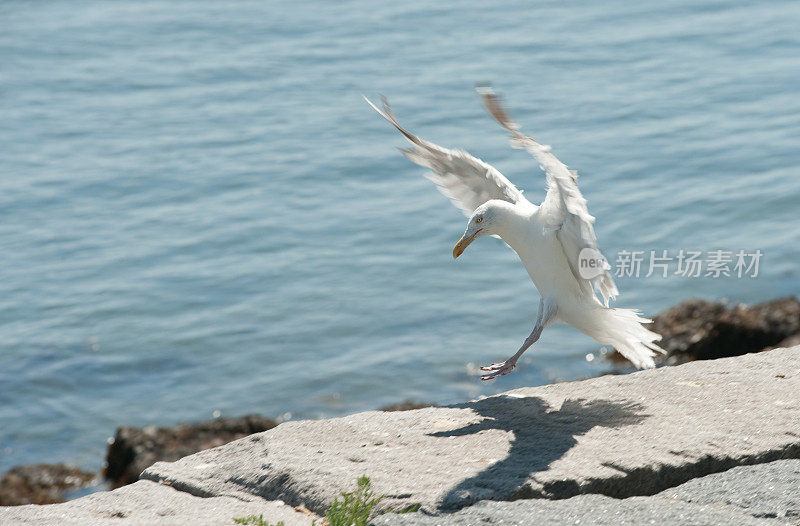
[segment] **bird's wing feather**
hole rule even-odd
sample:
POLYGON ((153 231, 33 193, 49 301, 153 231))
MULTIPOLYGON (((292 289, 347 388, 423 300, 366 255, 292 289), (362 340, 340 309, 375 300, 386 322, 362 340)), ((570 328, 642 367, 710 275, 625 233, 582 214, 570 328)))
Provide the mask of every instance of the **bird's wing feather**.
POLYGON ((607 264, 604 273, 589 280, 582 278, 579 272, 579 252, 586 247, 599 251, 593 225, 595 218, 589 214, 585 199, 577 186, 577 173, 570 170, 551 153, 550 148, 521 133, 519 125, 511 119, 501 105, 496 94, 489 88, 480 88, 478 91, 488 110, 497 121, 512 134, 512 146, 527 150, 539 163, 546 175, 547 185, 547 194, 539 210, 539 217, 545 222, 545 228, 555 233, 566 255, 572 272, 580 283, 588 283, 593 290, 602 296, 603 302, 607 307, 610 300, 618 296, 618 290, 609 272, 611 266, 607 264))
POLYGON ((385 98, 383 98, 383 110, 380 109, 368 99, 364 97, 371 107, 392 124, 412 143, 412 147, 401 151, 412 161, 431 170, 427 177, 435 183, 442 194, 451 199, 455 206, 469 218, 477 207, 491 199, 499 199, 514 203, 524 200, 522 192, 518 189, 496 169, 490 165, 462 150, 447 149, 413 135, 398 124, 385 98))

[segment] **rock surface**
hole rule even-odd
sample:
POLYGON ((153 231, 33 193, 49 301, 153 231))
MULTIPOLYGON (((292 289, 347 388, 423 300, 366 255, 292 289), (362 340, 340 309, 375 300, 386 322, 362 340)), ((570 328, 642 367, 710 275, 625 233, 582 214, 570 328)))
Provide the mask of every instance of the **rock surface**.
POLYGON ((221 418, 195 424, 183 424, 172 427, 152 427, 139 428, 124 426, 117 429, 114 439, 107 451, 105 477, 111 481, 113 487, 117 487, 137 481, 142 471, 157 461, 173 461, 202 450, 222 445, 236 439, 273 428, 278 424, 271 419, 257 415, 249 415, 235 418, 221 418))
POLYGON ((571 524, 610 526, 624 524, 729 525, 763 525, 800 524, 800 460, 792 459, 751 466, 740 466, 724 472, 695 479, 684 484, 651 497, 633 497, 619 500, 599 495, 585 495, 554 501, 539 499, 501 503, 485 501, 452 514, 424 515, 419 513, 403 515, 388 514, 376 518, 370 523, 377 526, 433 525, 446 526, 481 524, 525 525, 530 524, 552 525, 571 524))
POLYGON ((57 525, 129 526, 138 525, 190 525, 194 526, 234 524, 233 518, 263 515, 264 519, 274 523, 284 520, 285 526, 310 526, 314 517, 295 511, 292 507, 275 502, 268 502, 256 497, 250 497, 246 500, 228 497, 201 498, 161 485, 146 481, 141 481, 114 491, 97 493, 65 503, 46 506, 35 505, 0 508, 0 524, 34 524, 38 526, 57 525))
MULTIPOLYGON (((643 524, 776 526, 800 524, 800 460, 792 459, 751 466, 744 466, 696 479, 651 497, 633 497, 620 500, 598 495, 582 495, 562 500, 533 499, 510 502, 484 501, 451 514, 426 515, 419 513, 399 515, 386 513, 370 522, 374 526, 391 526, 422 525, 453 526, 479 524, 525 525, 534 524, 549 525, 574 524, 602 526, 643 524)), ((0 509, 0 524, 68 525, 73 524, 124 525, 233 524, 233 518, 260 516, 273 525, 283 520, 286 526, 306 526, 321 518, 298 512, 279 502, 271 502, 255 497, 243 500, 226 497, 199 498, 150 481, 141 481, 113 492, 99 493, 64 504, 49 506, 24 506, 0 509)))
POLYGON ((472 526, 476 525, 535 526, 592 525, 597 526, 648 525, 713 526, 781 526, 775 521, 755 518, 734 510, 647 497, 634 497, 621 500, 599 495, 582 495, 564 500, 546 500, 538 499, 509 502, 482 502, 452 514, 428 516, 421 514, 389 514, 378 517, 369 523, 374 526, 472 526))
POLYGON ((681 366, 518 390, 461 405, 399 412, 368 412, 330 420, 289 422, 267 431, 170 463, 159 462, 142 473, 144 479, 169 483, 175 488, 199 496, 278 499, 322 513, 341 491, 351 491, 359 475, 370 475, 376 493, 387 495, 381 505, 397 509, 417 504, 430 513, 456 510, 480 500, 509 500, 540 497, 561 499, 592 492, 620 498, 654 494, 692 479, 738 466, 800 457, 800 347, 719 360, 693 362, 681 366))
POLYGON ((740 466, 724 472, 692 480, 679 486, 660 493, 658 497, 681 500, 685 502, 707 505, 734 507, 754 517, 767 518, 776 518, 791 524, 800 524, 800 459, 790 459, 752 466, 740 466))
MULTIPOLYGON (((666 310, 654 317, 651 329, 662 335, 663 339, 660 344, 667 352, 667 356, 657 357, 663 363, 676 364, 691 361, 736 356, 760 351, 772 346, 787 347, 791 342, 780 343, 785 339, 800 332, 800 301, 794 297, 787 297, 751 306, 740 304, 734 306, 697 299, 690 299, 666 310)), ((619 353, 615 352, 608 356, 615 361, 626 361, 619 353)))
POLYGON ((64 491, 82 487, 88 484, 97 476, 93 473, 87 472, 77 468, 60 464, 36 464, 38 465, 20 466, 13 468, 0 477, 0 506, 12 506, 28 504, 46 504, 63 502, 65 500, 63 496, 64 491))

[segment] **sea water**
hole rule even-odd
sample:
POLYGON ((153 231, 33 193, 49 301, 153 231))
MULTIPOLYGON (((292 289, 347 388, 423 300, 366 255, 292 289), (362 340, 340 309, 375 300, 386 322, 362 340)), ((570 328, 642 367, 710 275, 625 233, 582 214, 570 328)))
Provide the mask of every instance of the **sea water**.
POLYGON ((510 149, 505 132, 487 116, 472 88, 491 81, 523 128, 578 172, 603 252, 613 265, 624 251, 644 255, 641 272, 616 278, 622 294, 615 305, 638 308, 650 316, 689 297, 752 303, 800 292, 800 229, 800 4, 786 1, 544 2, 350 2, 70 1, 30 2, 5 0, 0 9, 0 472, 16 464, 65 461, 92 469, 101 468, 106 441, 119 425, 161 425, 255 412, 285 420, 337 416, 408 399, 447 404, 520 387, 597 375, 614 369, 595 342, 566 325, 549 328, 511 375, 482 384, 477 367, 511 355, 533 327, 539 297, 514 253, 497 239, 480 239, 456 262, 450 252, 466 221, 398 150, 405 140, 365 104, 360 95, 387 95, 407 128, 444 146, 464 148, 498 167, 536 203, 544 196, 544 176, 524 151, 510 149), (681 250, 762 253, 757 275, 691 277, 657 271, 647 278, 649 256, 666 250, 673 257, 681 250))

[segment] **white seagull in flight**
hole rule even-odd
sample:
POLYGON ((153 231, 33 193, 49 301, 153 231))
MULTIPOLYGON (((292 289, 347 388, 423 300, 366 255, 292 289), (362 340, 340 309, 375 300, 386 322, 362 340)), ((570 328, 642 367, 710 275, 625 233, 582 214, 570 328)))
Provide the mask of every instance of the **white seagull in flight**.
POLYGON ((417 137, 399 125, 385 99, 382 110, 365 98, 374 109, 397 128, 412 144, 412 148, 401 150, 410 160, 433 171, 427 176, 469 219, 465 232, 452 251, 455 259, 477 238, 489 235, 499 236, 517 253, 540 294, 540 305, 534 328, 517 352, 505 361, 480 368, 487 372, 481 380, 489 380, 511 372, 522 354, 539 338, 544 328, 556 322, 568 323, 602 344, 612 346, 639 368, 653 368, 654 351, 664 352, 655 342, 662 338, 642 325, 652 321, 641 317, 636 310, 607 307, 610 300, 618 296, 618 290, 609 272, 610 266, 599 252, 593 227, 594 217, 589 214, 585 199, 577 187, 577 174, 571 171, 550 152, 550 148, 521 133, 517 124, 511 120, 490 88, 479 88, 478 92, 491 115, 511 133, 513 147, 525 149, 538 161, 546 176, 548 193, 540 206, 529 202, 518 189, 495 168, 464 151, 447 149, 417 137))

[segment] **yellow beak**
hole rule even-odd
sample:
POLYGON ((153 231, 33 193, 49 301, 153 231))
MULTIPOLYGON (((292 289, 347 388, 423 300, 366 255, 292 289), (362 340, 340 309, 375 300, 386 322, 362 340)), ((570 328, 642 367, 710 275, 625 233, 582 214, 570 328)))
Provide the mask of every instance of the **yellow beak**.
POLYGON ((460 238, 460 239, 456 244, 453 249, 453 255, 454 259, 459 257, 469 245, 475 239, 478 234, 482 229, 480 229, 474 233, 470 236, 466 238, 466 234, 460 238))

